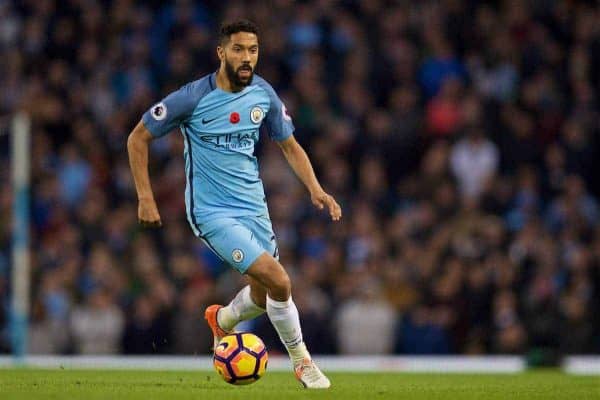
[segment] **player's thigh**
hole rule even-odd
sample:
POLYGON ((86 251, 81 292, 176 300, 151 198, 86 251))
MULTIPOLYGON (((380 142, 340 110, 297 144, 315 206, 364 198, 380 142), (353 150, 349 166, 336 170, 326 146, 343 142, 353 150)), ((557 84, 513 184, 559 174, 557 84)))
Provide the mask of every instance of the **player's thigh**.
POLYGON ((289 276, 280 263, 271 255, 266 252, 264 252, 253 262, 247 270, 246 274, 265 287, 274 299, 279 300, 285 300, 289 297, 291 290, 291 285, 289 276))
POLYGON ((241 273, 245 274, 248 269, 265 251, 251 230, 244 224, 233 218, 221 218, 209 221, 200 225, 201 237, 210 248, 214 252, 222 259, 241 273))
POLYGON ((263 248, 276 259, 279 259, 278 247, 275 234, 274 233, 270 219, 266 216, 260 216, 256 217, 244 217, 237 219, 244 224, 254 233, 254 237, 263 248))

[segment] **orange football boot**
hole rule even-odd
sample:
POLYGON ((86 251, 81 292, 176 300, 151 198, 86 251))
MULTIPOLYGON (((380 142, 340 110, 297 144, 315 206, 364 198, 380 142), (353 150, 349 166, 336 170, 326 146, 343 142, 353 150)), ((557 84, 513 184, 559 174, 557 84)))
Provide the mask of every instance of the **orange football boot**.
POLYGON ((214 339, 213 347, 213 351, 220 341, 222 337, 227 336, 228 332, 224 330, 219 326, 217 316, 219 310, 224 306, 215 304, 206 308, 205 313, 205 318, 213 333, 214 339))

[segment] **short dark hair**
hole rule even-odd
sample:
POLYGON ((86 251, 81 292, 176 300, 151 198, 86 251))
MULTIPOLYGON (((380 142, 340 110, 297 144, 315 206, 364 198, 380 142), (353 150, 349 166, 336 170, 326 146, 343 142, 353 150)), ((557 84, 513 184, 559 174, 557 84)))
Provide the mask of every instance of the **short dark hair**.
POLYGON ((227 22, 222 24, 220 29, 219 40, 219 44, 225 44, 230 39, 231 35, 237 33, 241 32, 245 32, 254 33, 258 37, 259 33, 258 26, 254 23, 248 20, 243 19, 232 22, 227 22))

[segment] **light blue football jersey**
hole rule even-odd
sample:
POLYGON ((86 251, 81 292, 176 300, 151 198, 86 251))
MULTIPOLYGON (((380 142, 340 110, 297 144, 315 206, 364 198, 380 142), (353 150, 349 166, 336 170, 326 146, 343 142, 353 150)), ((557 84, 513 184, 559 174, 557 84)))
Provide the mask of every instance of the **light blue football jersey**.
POLYGON ((216 73, 212 73, 177 90, 149 109, 142 117, 143 125, 156 137, 160 137, 179 127, 184 137, 184 156, 187 182, 185 192, 185 200, 188 220, 195 234, 201 236, 199 225, 216 218, 250 216, 268 216, 263 184, 259 176, 258 163, 253 153, 259 138, 259 127, 264 126, 272 140, 281 141, 294 134, 294 125, 284 106, 271 85, 255 74, 251 84, 238 93, 226 92, 216 86, 216 73))

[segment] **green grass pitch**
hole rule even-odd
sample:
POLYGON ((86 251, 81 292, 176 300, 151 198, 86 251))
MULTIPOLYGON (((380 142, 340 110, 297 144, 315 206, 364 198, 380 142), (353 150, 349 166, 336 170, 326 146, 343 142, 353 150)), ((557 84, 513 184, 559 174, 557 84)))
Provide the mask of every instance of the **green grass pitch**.
POLYGON ((323 391, 310 391, 301 388, 292 373, 269 372, 257 383, 243 387, 231 386, 222 381, 216 373, 204 371, 180 371, 78 370, 0 369, 0 399, 5 400, 65 399, 74 400, 116 399, 120 400, 185 399, 243 400, 256 399, 272 400, 295 399, 357 399, 364 400, 377 399, 472 399, 482 400, 503 399, 600 399, 600 378, 572 376, 554 370, 530 372, 512 375, 419 374, 413 373, 329 373, 333 388, 323 391))

